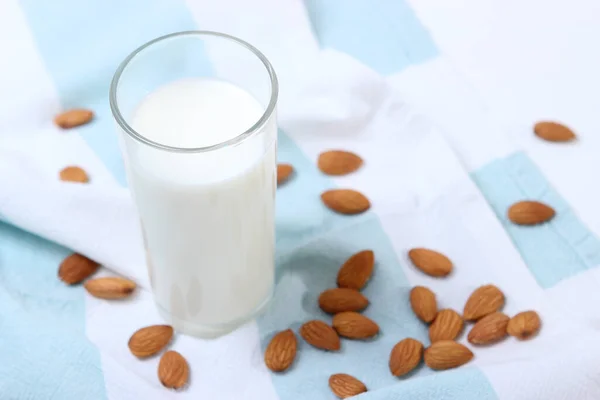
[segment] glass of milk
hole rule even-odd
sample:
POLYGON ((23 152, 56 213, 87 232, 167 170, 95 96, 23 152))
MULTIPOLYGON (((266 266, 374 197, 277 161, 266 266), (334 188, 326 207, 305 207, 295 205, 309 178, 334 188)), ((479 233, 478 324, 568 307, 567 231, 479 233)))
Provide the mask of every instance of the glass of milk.
POLYGON ((128 182, 140 216, 153 295, 160 314, 180 332, 201 337, 215 337, 231 331, 257 314, 271 299, 274 282, 274 212, 276 185, 276 111, 278 84, 274 70, 264 55, 251 45, 237 38, 221 33, 196 31, 171 34, 154 40, 140 47, 125 59, 116 72, 110 90, 110 105, 119 130, 128 182))

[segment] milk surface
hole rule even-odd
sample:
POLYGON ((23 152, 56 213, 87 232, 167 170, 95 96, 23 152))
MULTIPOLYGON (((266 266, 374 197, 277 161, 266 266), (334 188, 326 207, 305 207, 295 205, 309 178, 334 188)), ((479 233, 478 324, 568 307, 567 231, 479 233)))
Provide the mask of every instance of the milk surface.
MULTIPOLYGON (((237 145, 204 153, 182 153, 160 150, 127 138, 129 150, 126 162, 129 183, 141 218, 150 277, 156 302, 163 317, 177 329, 186 333, 207 337, 220 335, 234 328, 249 318, 271 298, 274 278, 274 207, 276 184, 276 126, 274 116, 261 131, 237 145)), ((193 78, 173 82, 157 89, 142 100, 131 119, 131 125, 136 132, 157 143, 182 148, 204 147, 221 143, 239 135, 254 125, 263 114, 264 108, 252 95, 235 85, 219 80, 193 78)))

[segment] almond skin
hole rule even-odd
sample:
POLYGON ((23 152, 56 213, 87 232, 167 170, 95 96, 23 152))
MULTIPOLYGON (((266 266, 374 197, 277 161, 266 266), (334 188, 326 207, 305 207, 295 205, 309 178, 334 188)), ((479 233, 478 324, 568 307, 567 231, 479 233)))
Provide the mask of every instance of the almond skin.
POLYGON ((324 174, 337 176, 349 174, 359 169, 363 165, 363 160, 356 154, 348 151, 338 150, 330 150, 320 154, 318 160, 318 167, 324 174))
POLYGON ((300 334, 305 341, 315 347, 323 350, 336 351, 340 349, 340 338, 335 330, 324 322, 319 320, 313 320, 307 322, 300 327, 300 334))
POLYGON ((362 382, 350 375, 346 374, 335 374, 330 376, 329 381, 329 385, 332 391, 337 397, 341 399, 345 399, 359 394, 367 391, 367 387, 362 382))
POLYGON ((357 191, 349 189, 333 189, 325 192, 321 194, 321 198, 324 204, 331 210, 341 214, 351 215, 363 213, 370 208, 370 202, 366 196, 357 191))
POLYGON ((373 250, 363 250, 353 255, 348 259, 344 263, 340 268, 337 277, 337 285, 341 288, 347 288, 356 290, 360 290, 364 287, 371 277, 373 271, 375 260, 373 250))
POLYGON ((156 354, 162 350, 171 340, 173 336, 173 328, 168 325, 155 325, 146 327, 140 329, 133 334, 128 342, 128 346, 132 354, 140 358, 148 357, 156 354))
POLYGON ((522 340, 530 338, 538 332, 541 326, 541 321, 539 315, 534 311, 526 311, 518 314, 511 318, 506 329, 508 334, 522 340))
POLYGON ((71 285, 80 283, 97 271, 99 264, 96 262, 78 253, 74 253, 65 258, 60 265, 58 275, 61 280, 67 284, 71 285))
POLYGON ((507 328, 510 318, 502 312, 495 312, 480 319, 472 328, 468 335, 468 340, 471 344, 482 345, 490 344, 498 341, 507 336, 507 328))
POLYGON ((92 111, 84 109, 72 109, 57 115, 54 119, 55 124, 60 127, 64 129, 68 129, 82 125, 83 125, 89 122, 93 119, 94 115, 92 111))
POLYGON ((468 299, 465 305, 463 313, 463 318, 468 321, 475 321, 485 316, 500 310, 504 305, 505 301, 505 297, 500 289, 493 285, 483 285, 475 290, 468 299))
POLYGON ((424 353, 424 360, 426 365, 432 369, 437 370, 444 370, 458 367, 467 363, 473 358, 473 353, 466 346, 451 340, 444 340, 433 343, 424 353))
POLYGON ((361 311, 367 307, 369 303, 369 300, 357 290, 345 288, 335 288, 329 289, 321 293, 318 300, 320 308, 327 313, 334 314, 346 311, 361 311))
POLYGON ((415 286, 410 293, 410 302, 412 310, 419 319, 426 323, 431 323, 435 318, 438 312, 436 297, 434 293, 428 288, 421 286, 415 286))
POLYGON ((284 163, 281 163, 277 165, 277 184, 278 186, 284 183, 290 178, 294 171, 294 169, 292 165, 284 163))
POLYGON ((355 312, 347 311, 349 312, 344 312, 334 315, 332 324, 334 329, 340 336, 353 339, 365 339, 376 335, 379 331, 379 327, 375 322, 363 315, 355 312))
POLYGON ((576 139, 576 135, 571 129, 564 125, 556 122, 546 121, 542 121, 534 124, 534 133, 540 138, 547 141, 554 142, 566 142, 571 141, 576 139))
POLYGON ((538 201, 521 201, 512 205, 508 210, 508 218, 514 223, 520 225, 537 225, 551 220, 555 215, 554 209, 538 201))
POLYGON ((435 277, 444 277, 448 275, 452 272, 453 266, 452 262, 443 254, 433 250, 425 248, 414 248, 409 251, 408 255, 414 265, 423 272, 428 275, 435 277))
POLYGON ((95 297, 105 299, 122 299, 131 295, 137 286, 134 282, 124 278, 114 277, 105 277, 103 278, 98 278, 89 280, 84 283, 84 286, 88 293, 95 297))
POLYGON ((393 348, 390 355, 389 366, 392 375, 397 376, 403 376, 415 369, 421 361, 423 353, 423 347, 422 343, 415 339, 411 338, 406 338, 397 343, 393 348))
POLYGON ((85 183, 89 182, 89 177, 85 171, 81 168, 77 166, 68 166, 61 170, 59 174, 60 180, 67 182, 85 183))
POLYGON ((444 309, 439 311, 435 319, 429 328, 429 336, 432 343, 443 340, 454 340, 461 333, 463 326, 463 320, 457 312, 451 309, 444 309))
POLYGON ((165 387, 173 389, 180 389, 187 384, 189 376, 189 367, 185 358, 179 353, 175 351, 168 351, 161 357, 158 368, 158 376, 160 381, 165 387))
POLYGON ((269 369, 275 372, 281 372, 286 370, 293 362, 295 358, 297 350, 297 340, 295 335, 291 328, 277 333, 271 340, 266 349, 264 357, 265 363, 269 369))

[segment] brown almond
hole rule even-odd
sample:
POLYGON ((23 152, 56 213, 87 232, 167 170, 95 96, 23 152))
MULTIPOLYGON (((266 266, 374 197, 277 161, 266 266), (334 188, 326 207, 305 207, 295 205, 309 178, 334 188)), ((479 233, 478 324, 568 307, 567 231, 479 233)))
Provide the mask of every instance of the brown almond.
POLYGON ((546 121, 535 123, 534 128, 534 132, 538 137, 547 141, 556 142, 567 142, 576 139, 576 135, 571 129, 564 125, 556 122, 546 121))
POLYGON ((363 250, 353 255, 345 261, 343 265, 341 266, 337 276, 337 283, 338 287, 360 290, 364 287, 371 277, 373 271, 375 260, 373 250, 363 250))
POLYGON ((125 298, 132 294, 136 287, 136 284, 132 281, 124 278, 116 277, 105 277, 88 280, 83 284, 88 293, 95 297, 105 299, 120 299, 125 298))
POLYGON ((336 331, 330 326, 324 322, 319 320, 311 320, 302 325, 300 329, 300 334, 306 342, 317 348, 325 350, 336 351, 340 349, 340 339, 336 331))
POLYGON ((416 368, 421 361, 423 353, 423 344, 417 340, 412 338, 406 338, 397 343, 393 348, 390 355, 389 366, 392 375, 397 376, 402 376, 410 372, 416 368))
POLYGON ((168 325, 154 325, 139 329, 129 338, 128 346, 132 354, 140 358, 148 357, 158 353, 170 342, 173 336, 173 328, 168 325))
POLYGON ((345 399, 359 394, 367 391, 366 385, 359 380, 350 375, 346 374, 335 374, 330 376, 329 381, 329 385, 332 391, 337 397, 341 399, 345 399))
POLYGON ((500 310, 504 305, 505 301, 505 297, 500 289, 493 285, 483 285, 475 290, 468 299, 465 305, 463 313, 463 318, 468 321, 475 321, 485 316, 500 310))
POLYGON ((340 336, 353 339, 365 339, 376 335, 379 331, 379 326, 374 321, 363 315, 355 312, 347 311, 349 312, 344 312, 334 315, 332 323, 334 329, 340 336))
POLYGON ((534 311, 525 311, 518 314, 511 318, 506 329, 508 334, 522 340, 530 338, 538 332, 541 326, 541 320, 538 314, 534 311))
POLYGON ((436 277, 444 277, 451 273, 453 266, 452 262, 447 257, 441 253, 427 248, 415 248, 410 250, 408 254, 413 264, 423 272, 428 275, 436 277))
POLYGON ((77 166, 68 166, 60 171, 59 176, 60 180, 68 182, 85 183, 89 182, 89 177, 85 171, 81 168, 77 166))
POLYGON ((163 354, 160 360, 158 368, 158 376, 160 381, 165 387, 173 389, 180 389, 187 384, 189 376, 189 367, 185 358, 179 353, 175 351, 168 351, 163 354))
POLYGON ((490 344, 498 341, 507 336, 507 326, 510 319, 508 316, 500 312, 495 312, 480 319, 472 328, 468 335, 468 340, 471 344, 482 345, 490 344))
POLYGON ((454 340, 461 333, 463 326, 463 320, 457 312, 451 309, 444 309, 439 311, 435 319, 429 328, 429 336, 432 343, 443 340, 454 340))
POLYGON ((349 174, 359 169, 363 163, 363 160, 356 154, 348 151, 338 150, 330 150, 320 154, 318 160, 318 168, 324 173, 328 175, 335 175, 337 176, 349 174))
POLYGON ((359 214, 367 211, 370 207, 370 200, 361 193, 357 191, 349 189, 335 189, 333 190, 329 190, 321 194, 321 198, 324 204, 330 209, 338 213, 349 215, 359 214))
POLYGON ((514 223, 520 225, 537 225, 551 220, 555 215, 554 209, 538 201, 520 201, 509 207, 507 215, 509 219, 514 223))
POLYGON ((346 311, 360 311, 364 309, 368 306, 369 300, 357 290, 345 288, 335 288, 329 289, 321 293, 318 300, 320 308, 327 313, 334 314, 346 311))
POLYGON ((98 270, 99 264, 96 262, 78 253, 74 253, 65 258, 60 265, 58 272, 59 278, 64 282, 70 285, 79 283, 86 279, 98 270))
POLYGON ((436 297, 434 293, 428 288, 421 286, 415 286, 410 293, 410 302, 412 310, 419 319, 426 323, 431 323, 435 318, 438 311, 436 297))
POLYGON ((424 353, 424 360, 426 365, 435 370, 444 370, 458 367, 467 363, 473 358, 473 353, 466 346, 451 340, 444 340, 433 343, 424 353))
POLYGON ((94 115, 92 111, 85 109, 72 109, 57 115, 54 119, 55 124, 63 129, 67 129, 83 125, 89 122, 93 119, 94 115))
POLYGON ((293 362, 295 358, 297 350, 297 340, 295 334, 291 329, 287 329, 276 334, 271 340, 265 351, 264 357, 265 363, 269 369, 275 372, 281 372, 286 370, 293 362))
POLYGON ((277 185, 280 185, 284 183, 290 178, 294 171, 294 169, 292 165, 283 163, 281 163, 277 165, 277 185))

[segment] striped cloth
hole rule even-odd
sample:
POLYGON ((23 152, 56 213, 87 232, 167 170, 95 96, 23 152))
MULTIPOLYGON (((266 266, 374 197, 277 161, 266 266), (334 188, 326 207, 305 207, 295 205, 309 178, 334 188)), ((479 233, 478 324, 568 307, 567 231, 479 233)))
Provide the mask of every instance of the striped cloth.
POLYGON ((362 380, 370 390, 357 399, 458 399, 463 400, 600 399, 598 328, 600 241, 600 191, 594 183, 600 160, 594 152, 600 149, 598 106, 600 59, 595 51, 600 9, 589 1, 462 0, 458 3, 439 0, 219 0, 40 1, 4 0, 0 3, 0 283, 0 399, 334 399, 326 381, 332 373, 348 373, 362 380), (229 335, 209 342, 179 335, 171 347, 187 357, 192 372, 190 386, 180 394, 163 389, 156 376, 158 358, 139 361, 127 351, 127 338, 139 327, 160 322, 147 289, 142 253, 107 96, 110 79, 119 62, 141 43, 170 32, 197 29, 223 31, 243 38, 260 48, 272 62, 281 81, 279 161, 294 164, 298 174, 277 192, 277 284, 274 302, 264 315, 229 335), (407 300, 410 287, 423 284, 436 291, 441 306, 461 310, 470 291, 484 283, 496 283, 507 295, 506 314, 535 308, 544 320, 541 335, 528 342, 507 341, 475 350, 475 360, 456 370, 435 373, 423 365, 405 379, 390 375, 387 360, 394 343, 411 336, 428 345, 427 328, 412 314, 407 300), (292 370, 272 375, 263 364, 262 352, 274 332, 290 327, 295 330, 307 319, 328 319, 315 304, 319 293, 335 284, 335 272, 348 256, 368 247, 376 254, 375 274, 363 293, 372 301, 365 314, 380 324, 381 334, 372 342, 344 341, 340 353, 325 353, 302 343, 292 370), (113 303, 90 298, 81 287, 66 287, 56 277, 58 263, 75 249, 110 266, 100 274, 122 274, 135 279, 143 286, 133 301, 113 303), (334 187, 356 188, 370 196, 371 211, 355 217, 335 216, 319 202, 319 193, 334 187), (511 225, 505 215, 508 205, 525 198, 544 201, 558 212, 553 222, 532 229, 511 225), (318 153, 332 147, 356 151, 367 161, 361 170, 349 176, 328 178, 315 169, 318 153), (407 249, 418 246, 438 249, 454 260, 455 271, 448 279, 436 280, 416 271, 407 258, 407 249), (537 140, 530 131, 533 121, 557 117, 572 126, 580 137, 576 143, 558 146, 537 140), (52 124, 53 115, 72 106, 95 110, 94 123, 64 133, 52 124), (92 183, 82 188, 56 182, 57 170, 68 164, 82 165, 92 175, 92 183))

